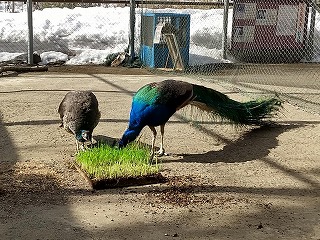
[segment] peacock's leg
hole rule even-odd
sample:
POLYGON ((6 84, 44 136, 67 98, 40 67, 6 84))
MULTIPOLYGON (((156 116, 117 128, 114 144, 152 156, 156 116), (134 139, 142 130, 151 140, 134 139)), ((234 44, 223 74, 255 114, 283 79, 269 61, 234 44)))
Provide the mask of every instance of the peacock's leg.
POLYGON ((163 156, 165 153, 165 151, 163 147, 164 143, 164 129, 165 125, 160 125, 161 139, 160 148, 158 152, 157 151, 158 156, 163 156))
POLYGON ((151 149, 151 153, 150 160, 152 160, 154 156, 155 148, 155 142, 157 134, 157 132, 154 126, 149 126, 149 127, 151 130, 153 134, 152 143, 151 149))

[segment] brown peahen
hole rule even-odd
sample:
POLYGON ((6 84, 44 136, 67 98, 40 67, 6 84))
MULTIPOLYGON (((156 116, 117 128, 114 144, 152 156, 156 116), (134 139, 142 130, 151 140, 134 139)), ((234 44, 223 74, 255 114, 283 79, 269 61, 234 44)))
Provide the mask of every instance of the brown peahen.
POLYGON ((155 127, 160 125, 161 138, 160 149, 158 155, 164 155, 163 141, 164 131, 164 126, 171 116, 178 110, 189 104, 195 106, 201 110, 208 112, 211 114, 230 121, 235 124, 246 125, 257 125, 262 124, 264 119, 271 117, 273 112, 281 105, 280 99, 274 98, 244 102, 239 102, 231 99, 224 94, 210 88, 186 82, 173 80, 166 80, 161 82, 156 82, 148 84, 139 89, 133 98, 129 121, 129 125, 119 142, 119 148, 125 147, 130 142, 135 140, 145 126, 149 126, 153 134, 152 144, 151 159, 154 155, 154 149, 157 132, 155 127))
POLYGON ((74 135, 76 139, 76 143, 77 151, 79 151, 79 142, 82 150, 84 149, 84 142, 89 141, 92 147, 92 134, 94 129, 99 122, 101 114, 98 108, 98 101, 95 95, 90 91, 69 91, 65 96, 59 106, 58 111, 61 119, 61 123, 60 127, 62 127, 68 132, 74 135))

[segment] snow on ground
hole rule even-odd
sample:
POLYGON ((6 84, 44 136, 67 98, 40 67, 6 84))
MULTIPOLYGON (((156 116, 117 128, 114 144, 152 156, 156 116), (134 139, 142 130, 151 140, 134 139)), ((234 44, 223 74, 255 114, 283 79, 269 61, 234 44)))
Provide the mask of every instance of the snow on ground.
MULTIPOLYGON (((97 64, 103 63, 107 55, 122 51, 127 48, 129 41, 129 7, 94 7, 90 8, 76 8, 72 9, 64 8, 49 8, 42 10, 37 10, 33 12, 33 22, 34 50, 40 53, 44 64, 58 60, 66 60, 66 55, 68 51, 75 53, 67 59, 67 64, 75 65, 92 63, 97 64)), ((223 9, 211 10, 201 10, 187 9, 183 10, 169 9, 156 10, 162 12, 190 13, 191 17, 190 37, 201 41, 201 36, 203 33, 212 38, 212 42, 218 42, 217 48, 210 46, 210 48, 204 45, 213 43, 205 43, 201 46, 199 45, 191 44, 190 49, 190 65, 196 64, 218 62, 222 62, 221 43, 222 21, 223 13, 223 9)), ((27 26, 27 15, 26 11, 22 11, 15 13, 1 12, 0 19, 0 61, 6 61, 26 51, 28 35, 27 26), (16 48, 22 45, 23 51, 16 48)), ((140 39, 140 19, 141 9, 136 9, 136 39, 140 39)))
MULTIPOLYGON (((66 61, 66 64, 76 65, 87 64, 102 64, 108 54, 124 51, 128 47, 129 41, 129 21, 130 7, 101 7, 81 8, 77 7, 73 9, 65 8, 47 8, 43 10, 35 10, 33 13, 33 22, 34 50, 41 54, 43 64, 59 60, 66 61)), ((208 10, 198 9, 158 9, 157 12, 164 12, 187 13, 191 15, 190 37, 191 41, 190 48, 190 65, 202 64, 227 61, 222 59, 222 41, 223 9, 212 9, 208 10)), ((4 11, 7 7, 0 2, 0 38, 0 62, 9 60, 27 51, 28 29, 27 14, 24 4, 19 7, 15 9, 19 12, 11 13, 4 11)), ((140 20, 141 8, 136 8, 136 52, 139 53, 138 44, 140 37, 140 20)), ((231 34, 232 10, 229 11, 228 32, 228 39, 231 34)))

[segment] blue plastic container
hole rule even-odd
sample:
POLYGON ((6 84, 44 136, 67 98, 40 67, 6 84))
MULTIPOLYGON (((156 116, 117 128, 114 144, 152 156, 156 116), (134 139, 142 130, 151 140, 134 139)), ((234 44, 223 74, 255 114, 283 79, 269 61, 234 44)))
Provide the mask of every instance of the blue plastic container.
POLYGON ((190 31, 190 14, 164 13, 145 13, 142 15, 141 34, 141 59, 145 66, 152 68, 172 68, 174 65, 170 56, 168 47, 164 39, 163 35, 156 31, 157 27, 162 24, 167 24, 173 27, 173 32, 176 38, 184 66, 188 66, 189 62, 190 31))

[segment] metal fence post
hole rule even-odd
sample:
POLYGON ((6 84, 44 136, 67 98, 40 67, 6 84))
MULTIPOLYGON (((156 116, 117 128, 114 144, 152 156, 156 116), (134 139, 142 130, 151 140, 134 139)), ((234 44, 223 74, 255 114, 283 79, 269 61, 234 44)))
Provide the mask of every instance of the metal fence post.
POLYGON ((136 3, 135 0, 130 0, 130 35, 129 39, 130 43, 130 61, 131 63, 134 61, 135 55, 134 50, 134 46, 135 28, 135 7, 136 3))
POLYGON ((228 19, 229 2, 229 0, 224 0, 224 7, 223 24, 223 30, 222 45, 223 55, 223 59, 226 59, 227 57, 227 35, 228 19))
POLYGON ((33 30, 32 13, 32 0, 27 0, 27 5, 28 23, 28 64, 33 64, 33 30))
POLYGON ((315 2, 312 2, 311 7, 311 15, 309 31, 309 36, 307 40, 307 55, 306 59, 307 61, 311 61, 313 59, 314 55, 314 37, 315 33, 314 33, 316 18, 316 13, 315 2))

